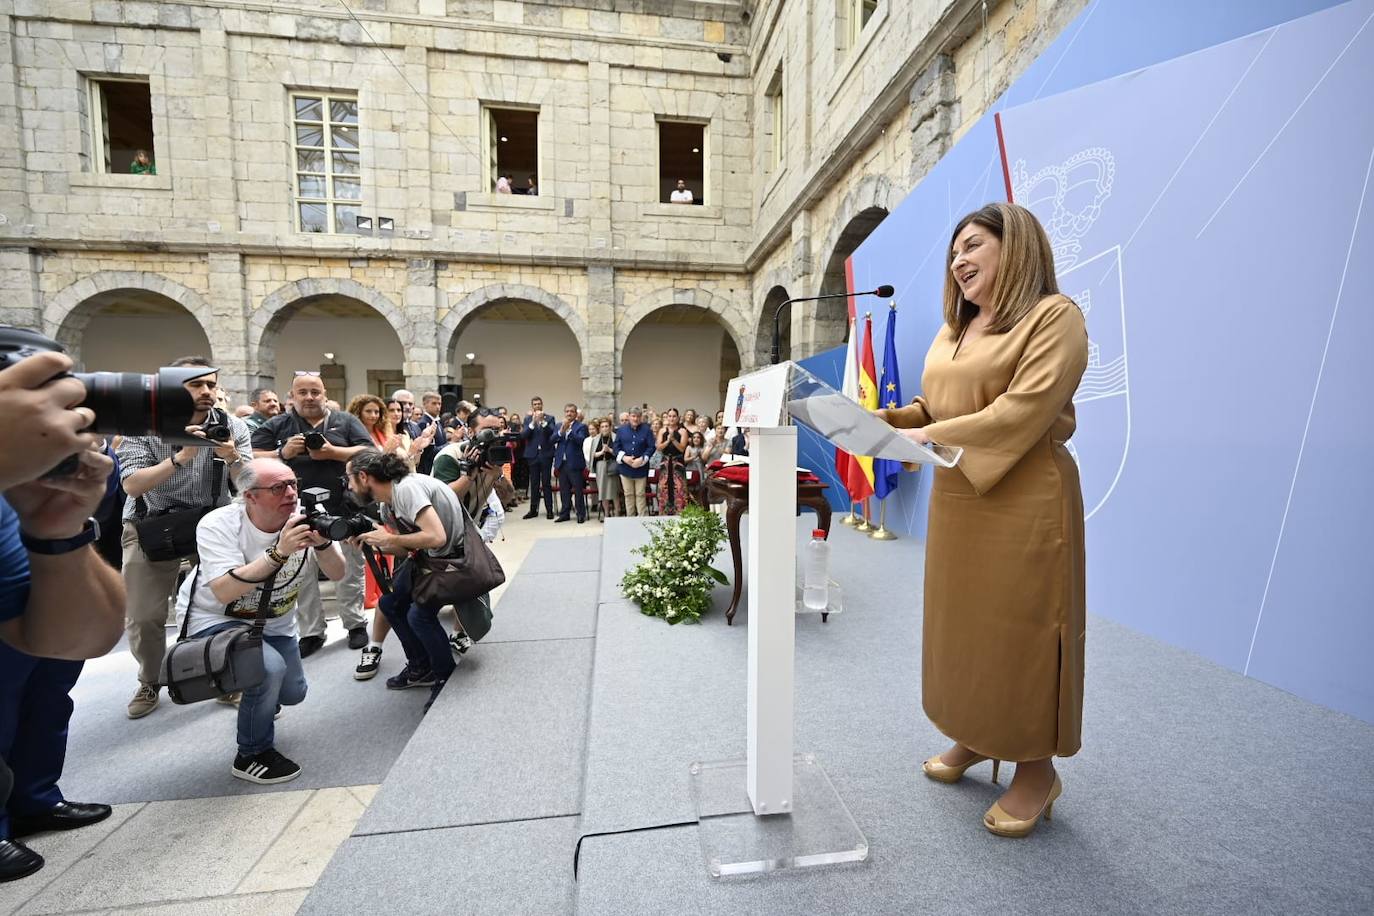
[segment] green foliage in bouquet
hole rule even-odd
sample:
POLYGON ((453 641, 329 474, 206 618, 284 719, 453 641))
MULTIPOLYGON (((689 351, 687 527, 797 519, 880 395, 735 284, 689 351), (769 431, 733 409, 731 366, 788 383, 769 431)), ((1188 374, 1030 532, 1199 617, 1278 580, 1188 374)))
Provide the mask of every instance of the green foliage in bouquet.
POLYGON ((644 560, 624 574, 620 584, 624 595, 635 602, 646 616, 661 617, 669 623, 698 622, 711 603, 711 591, 716 584, 728 584, 726 575, 710 565, 727 536, 719 515, 694 506, 687 506, 677 518, 649 523, 651 542, 634 550, 644 560))

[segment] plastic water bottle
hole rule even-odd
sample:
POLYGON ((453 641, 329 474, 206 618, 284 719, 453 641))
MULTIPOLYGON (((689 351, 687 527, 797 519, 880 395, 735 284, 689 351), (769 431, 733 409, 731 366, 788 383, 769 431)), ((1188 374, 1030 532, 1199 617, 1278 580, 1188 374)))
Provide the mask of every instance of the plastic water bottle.
POLYGON ((814 529, 811 542, 807 545, 804 559, 803 604, 807 609, 814 611, 825 611, 829 604, 828 587, 829 579, 828 574, 829 546, 825 539, 826 535, 823 529, 814 529))

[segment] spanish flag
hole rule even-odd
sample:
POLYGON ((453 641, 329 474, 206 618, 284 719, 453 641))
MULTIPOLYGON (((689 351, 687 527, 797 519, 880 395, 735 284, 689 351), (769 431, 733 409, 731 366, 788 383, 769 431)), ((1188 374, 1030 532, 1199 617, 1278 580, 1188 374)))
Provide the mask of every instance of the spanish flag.
MULTIPOLYGON (((879 406, 875 365, 872 342, 872 319, 870 314, 865 317, 861 356, 858 368, 858 403, 869 411, 876 411, 879 406)), ((854 501, 863 501, 874 494, 873 458, 866 456, 853 456, 851 466, 851 476, 847 487, 854 501)))

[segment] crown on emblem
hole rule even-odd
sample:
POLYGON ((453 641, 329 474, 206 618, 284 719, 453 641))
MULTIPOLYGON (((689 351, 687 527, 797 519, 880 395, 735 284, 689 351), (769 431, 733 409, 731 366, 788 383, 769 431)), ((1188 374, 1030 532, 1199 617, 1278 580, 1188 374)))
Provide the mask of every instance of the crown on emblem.
POLYGON ((1058 165, 1044 167, 1032 175, 1028 174, 1024 159, 1016 161, 1012 175, 1014 194, 1017 201, 1037 214, 1046 228, 1055 257, 1057 270, 1063 270, 1076 264, 1082 246, 1080 241, 1100 215, 1102 205, 1111 194, 1115 170, 1114 156, 1105 147, 1096 147, 1080 151, 1058 165))

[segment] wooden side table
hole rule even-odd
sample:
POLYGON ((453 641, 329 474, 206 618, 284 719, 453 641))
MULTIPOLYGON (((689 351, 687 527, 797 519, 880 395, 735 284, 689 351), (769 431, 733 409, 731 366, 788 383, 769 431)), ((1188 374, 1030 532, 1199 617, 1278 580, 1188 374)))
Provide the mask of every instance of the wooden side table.
MULTIPOLYGON (((726 525, 730 543, 733 567, 733 596, 726 615, 728 625, 732 625, 742 591, 742 554, 740 536, 740 517, 748 511, 749 497, 749 486, 747 481, 732 481, 713 476, 707 478, 707 503, 724 502, 726 507, 726 525)), ((830 534, 832 510, 824 494, 829 485, 822 482, 797 482, 797 500, 799 507, 813 509, 817 514, 819 528, 830 534)), ((828 613, 821 613, 823 622, 828 619, 828 613)))

